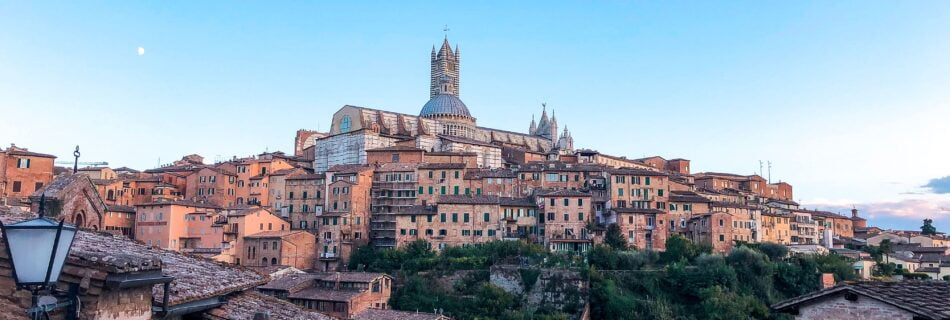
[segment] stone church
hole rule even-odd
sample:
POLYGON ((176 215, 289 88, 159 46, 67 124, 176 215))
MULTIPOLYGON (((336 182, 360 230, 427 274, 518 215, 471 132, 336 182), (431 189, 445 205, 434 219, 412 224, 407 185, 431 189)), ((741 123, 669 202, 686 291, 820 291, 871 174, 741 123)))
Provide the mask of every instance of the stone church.
POLYGON ((366 163, 366 150, 394 146, 414 147, 430 152, 460 152, 475 153, 479 167, 498 168, 511 164, 512 154, 518 154, 517 159, 555 159, 561 154, 573 154, 573 139, 566 128, 559 134, 557 121, 553 113, 549 119, 544 105, 540 121, 531 120, 528 133, 521 133, 477 126, 477 120, 460 97, 460 54, 457 46, 453 50, 446 37, 438 51, 433 45, 430 60, 430 96, 418 115, 413 115, 349 105, 343 107, 333 115, 332 124, 327 136, 316 139, 314 146, 314 170, 323 171, 335 165, 366 163))

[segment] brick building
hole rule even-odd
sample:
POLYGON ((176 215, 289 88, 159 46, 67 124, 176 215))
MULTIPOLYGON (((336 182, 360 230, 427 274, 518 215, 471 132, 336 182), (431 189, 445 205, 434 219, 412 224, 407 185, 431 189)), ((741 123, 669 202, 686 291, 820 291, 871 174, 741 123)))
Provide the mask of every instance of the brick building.
POLYGON ((593 244, 593 236, 591 228, 593 219, 590 194, 573 190, 540 190, 536 195, 538 207, 538 212, 544 216, 542 220, 543 226, 543 242, 549 250, 557 252, 585 252, 590 249, 593 244))
POLYGON ((222 210, 218 205, 182 200, 161 201, 139 204, 135 206, 135 239, 147 245, 175 251, 205 247, 216 240, 220 243, 221 235, 212 229, 214 219, 207 216, 222 210))
POLYGON ((732 215, 724 212, 710 212, 710 213, 693 216, 688 222, 688 238, 695 243, 703 243, 711 246, 714 252, 721 253, 727 253, 733 248, 733 240, 732 215))
POLYGON ((52 181, 55 156, 47 154, 32 152, 25 148, 18 147, 13 144, 8 148, 0 151, 0 202, 12 202, 7 198, 18 199, 25 199, 52 181))
POLYGON ((253 207, 245 209, 232 209, 224 211, 220 214, 215 222, 216 227, 223 228, 223 235, 222 254, 217 259, 230 263, 237 264, 242 264, 242 259, 245 259, 245 252, 244 240, 246 236, 267 231, 283 231, 291 229, 289 223, 266 208, 253 207))
POLYGON ((271 266, 288 266, 303 270, 309 270, 313 268, 316 257, 316 239, 314 235, 308 232, 299 230, 285 230, 283 231, 265 231, 249 235, 244 237, 242 252, 246 255, 241 261, 243 266, 261 268, 271 266))
POLYGON ((369 309, 389 309, 388 303, 392 290, 392 277, 381 273, 345 272, 329 272, 325 273, 293 274, 272 280, 268 283, 258 287, 258 291, 264 294, 287 300, 304 309, 320 312, 341 319, 353 319, 356 315, 369 309))

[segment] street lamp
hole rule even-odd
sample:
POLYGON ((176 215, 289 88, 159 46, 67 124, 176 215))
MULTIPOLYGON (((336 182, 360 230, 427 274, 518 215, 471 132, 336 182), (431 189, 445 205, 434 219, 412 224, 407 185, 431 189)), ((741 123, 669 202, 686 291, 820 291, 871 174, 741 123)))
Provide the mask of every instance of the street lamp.
MULTIPOLYGON (((12 273, 17 289, 29 289, 33 294, 33 306, 27 312, 34 316, 62 307, 74 306, 74 302, 78 293, 78 286, 71 286, 69 291, 65 296, 67 302, 39 305, 39 293, 57 294, 55 286, 58 281, 78 228, 74 226, 65 224, 61 219, 59 223, 44 216, 45 194, 41 199, 38 218, 7 225, 0 223, 0 227, 11 264, 12 273)), ((71 308, 67 312, 66 319, 75 319, 75 311, 71 308)))

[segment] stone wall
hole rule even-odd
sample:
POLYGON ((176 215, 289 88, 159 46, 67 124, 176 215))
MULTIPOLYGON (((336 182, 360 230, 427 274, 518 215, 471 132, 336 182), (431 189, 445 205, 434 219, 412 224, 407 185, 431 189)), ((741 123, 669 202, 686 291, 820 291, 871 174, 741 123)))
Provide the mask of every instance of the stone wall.
POLYGON ((537 310, 541 308, 548 308, 561 311, 571 315, 571 319, 584 319, 587 308, 587 298, 589 290, 589 281, 576 271, 565 269, 540 268, 528 266, 510 265, 497 265, 490 268, 490 282, 508 292, 522 297, 526 310, 537 310))

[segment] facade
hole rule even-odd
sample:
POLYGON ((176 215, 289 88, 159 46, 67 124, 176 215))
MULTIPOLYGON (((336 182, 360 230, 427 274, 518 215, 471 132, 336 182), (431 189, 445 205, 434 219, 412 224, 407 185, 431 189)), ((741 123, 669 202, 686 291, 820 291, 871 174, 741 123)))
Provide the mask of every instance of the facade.
POLYGON ((688 238, 695 243, 703 243, 711 246, 714 252, 721 253, 728 253, 732 248, 734 243, 733 240, 732 215, 724 212, 713 212, 705 214, 698 215, 691 218, 688 222, 688 238))
POLYGON ((217 230, 213 230, 212 226, 214 219, 212 214, 222 209, 214 204, 194 202, 183 200, 176 201, 162 201, 140 204, 135 206, 135 239, 150 246, 176 251, 183 251, 204 247, 217 248, 221 246, 212 244, 216 242, 220 244, 222 234, 217 230))
POLYGON ((245 259, 241 259, 243 266, 260 268, 272 266, 287 266, 303 270, 309 270, 313 268, 316 255, 316 239, 314 235, 306 231, 294 230, 286 230, 282 231, 266 231, 253 234, 245 237, 243 243, 244 248, 240 251, 245 252, 245 259))
POLYGON ((289 223, 267 209, 258 207, 246 209, 228 210, 221 213, 215 221, 215 226, 223 229, 222 246, 222 254, 216 258, 224 262, 243 265, 242 260, 247 259, 244 242, 246 236, 256 234, 267 231, 283 231, 291 229, 289 223))
POLYGON ((543 215, 543 242, 550 251, 557 252, 573 252, 580 253, 588 251, 593 246, 593 234, 591 229, 593 218, 590 194, 578 191, 568 190, 540 190, 536 196, 539 213, 543 215))
POLYGON ((25 199, 53 181, 53 171, 55 156, 47 154, 32 152, 25 148, 18 147, 12 144, 9 148, 0 151, 0 201, 8 202, 8 198, 19 199, 25 199))
POLYGON ((33 193, 29 198, 33 212, 39 212, 40 203, 45 199, 44 208, 48 216, 60 218, 80 228, 92 230, 102 230, 108 207, 99 196, 91 179, 87 175, 73 174, 65 174, 56 177, 52 182, 33 193))

